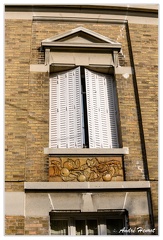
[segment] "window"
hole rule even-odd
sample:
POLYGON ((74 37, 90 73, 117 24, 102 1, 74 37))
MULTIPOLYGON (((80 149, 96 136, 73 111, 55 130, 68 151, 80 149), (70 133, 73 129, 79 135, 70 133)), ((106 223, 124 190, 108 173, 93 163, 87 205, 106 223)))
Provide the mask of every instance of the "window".
POLYGON ((125 227, 127 230, 127 214, 125 210, 121 210, 123 211, 108 212, 102 213, 97 212, 95 213, 90 212, 88 213, 80 213, 82 212, 74 213, 63 212, 61 213, 50 213, 51 231, 51 235, 123 235, 125 231, 119 231, 125 227))
POLYGON ((81 148, 85 147, 90 148, 115 148, 119 147, 118 140, 116 113, 116 103, 114 85, 113 76, 96 72, 83 67, 78 67, 71 70, 53 74, 50 79, 50 148, 81 148))
POLYGON ((68 235, 68 221, 66 220, 53 220, 51 223, 51 234, 54 235, 68 235))

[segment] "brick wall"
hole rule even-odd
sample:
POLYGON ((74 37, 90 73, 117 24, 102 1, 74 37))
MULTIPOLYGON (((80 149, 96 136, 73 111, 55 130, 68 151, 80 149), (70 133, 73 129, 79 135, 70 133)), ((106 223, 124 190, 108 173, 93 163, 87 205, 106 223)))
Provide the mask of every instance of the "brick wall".
POLYGON ((148 164, 150 180, 158 180, 158 30, 157 26, 149 25, 144 25, 130 24, 129 26, 132 43, 132 47, 134 59, 139 94, 141 109, 143 125, 147 155, 148 164))
POLYGON ((134 89, 132 77, 131 75, 128 79, 124 79, 122 75, 118 75, 116 76, 117 88, 118 99, 119 105, 119 109, 121 126, 122 138, 122 142, 124 147, 129 147, 129 155, 125 155, 124 157, 124 161, 125 171, 126 180, 130 181, 133 180, 144 180, 144 170, 142 157, 141 144, 138 121, 137 110, 134 94, 134 89))
POLYGON ((31 41, 31 21, 11 20, 6 20, 5 23, 6 27, 5 32, 5 69, 5 98, 6 102, 5 109, 5 167, 6 181, 25 181, 25 173, 26 151, 26 141, 28 110, 28 93, 29 65, 30 61, 31 41))
POLYGON ((48 156, 43 153, 43 148, 48 146, 49 134, 49 128, 48 130, 49 122, 49 79, 47 73, 33 73, 31 72, 29 76, 29 83, 28 106, 28 116, 27 120, 26 141, 26 160, 25 171, 26 181, 48 181, 48 156))
POLYGON ((24 216, 6 216, 5 219, 5 235, 24 235, 24 216))
POLYGON ((5 235, 49 235, 49 218, 47 217, 33 217, 15 216, 6 216, 5 219, 5 235))
POLYGON ((25 220, 25 235, 48 235, 49 233, 49 218, 47 217, 26 217, 25 220))
POLYGON ((23 182, 19 182, 15 181, 17 182, 9 181, 5 183, 5 191, 8 192, 12 192, 12 191, 16 192, 20 192, 24 191, 24 180, 23 182))

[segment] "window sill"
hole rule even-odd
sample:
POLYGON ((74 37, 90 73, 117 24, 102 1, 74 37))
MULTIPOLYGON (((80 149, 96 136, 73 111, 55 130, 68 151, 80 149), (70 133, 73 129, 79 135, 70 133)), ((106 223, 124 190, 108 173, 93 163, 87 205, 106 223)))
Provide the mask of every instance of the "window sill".
POLYGON ((122 148, 82 148, 84 149, 78 148, 48 148, 44 148, 44 154, 48 154, 63 155, 89 155, 87 154, 96 155, 102 154, 105 155, 109 154, 118 155, 129 154, 129 149, 128 147, 124 147, 122 148))

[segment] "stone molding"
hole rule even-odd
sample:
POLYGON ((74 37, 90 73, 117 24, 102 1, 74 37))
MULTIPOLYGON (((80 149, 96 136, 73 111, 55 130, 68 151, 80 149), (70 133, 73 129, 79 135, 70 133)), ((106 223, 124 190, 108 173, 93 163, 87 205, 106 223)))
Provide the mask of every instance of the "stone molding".
POLYGON ((77 190, 88 189, 94 189, 99 190, 104 189, 113 190, 132 189, 145 189, 150 188, 150 182, 148 181, 120 181, 118 182, 25 182, 24 185, 24 189, 27 190, 35 190, 33 191, 42 190, 65 190, 69 189, 74 190, 79 189, 77 190))
POLYGON ((84 155, 91 155, 89 154, 96 155, 102 154, 105 155, 109 154, 118 155, 129 154, 129 149, 128 147, 118 148, 101 148, 97 149, 93 148, 60 148, 61 149, 54 148, 50 148, 46 147, 48 148, 44 148, 44 154, 48 154, 63 155, 79 155, 77 154, 84 155))

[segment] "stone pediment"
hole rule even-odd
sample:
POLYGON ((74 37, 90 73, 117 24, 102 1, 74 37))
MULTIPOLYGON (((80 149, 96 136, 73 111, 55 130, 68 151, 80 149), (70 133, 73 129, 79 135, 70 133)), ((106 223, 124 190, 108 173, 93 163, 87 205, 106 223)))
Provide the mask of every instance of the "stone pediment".
POLYGON ((46 39, 42 41, 42 46, 47 47, 56 47, 54 46, 61 47, 85 47, 113 48, 120 50, 121 46, 121 44, 106 37, 102 35, 82 27, 77 27, 79 28, 72 29, 72 30, 62 34, 49 38, 46 39))

